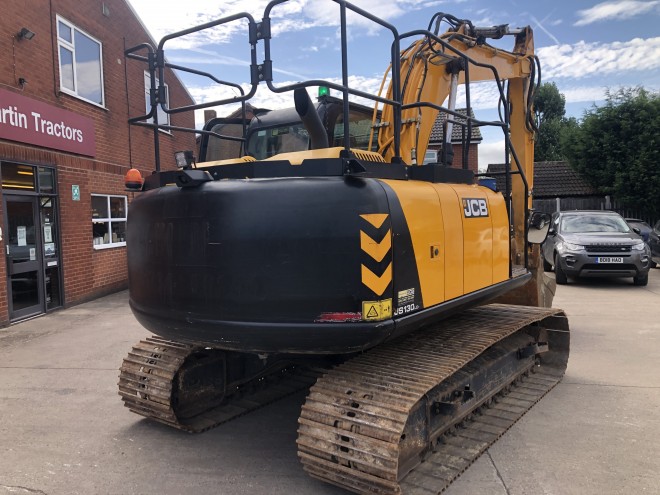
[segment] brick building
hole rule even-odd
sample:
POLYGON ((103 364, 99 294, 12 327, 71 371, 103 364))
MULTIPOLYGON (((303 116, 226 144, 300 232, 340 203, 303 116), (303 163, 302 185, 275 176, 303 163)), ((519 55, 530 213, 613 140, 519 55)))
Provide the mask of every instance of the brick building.
MULTIPOLYGON (((432 129, 425 162, 432 162, 439 160, 444 141, 444 129, 448 114, 440 112, 437 117, 432 129)), ((460 124, 466 124, 466 119, 456 118, 452 128, 451 139, 453 154, 453 160, 452 167, 459 168, 463 168, 463 151, 464 147, 463 143, 467 141, 467 127, 460 124)), ((482 142, 482 137, 479 126, 472 126, 468 149, 467 160, 467 168, 475 173, 478 173, 478 145, 482 142)), ((465 115, 467 110, 465 109, 456 109, 458 113, 465 115)), ((475 118, 474 112, 471 110, 470 117, 475 118)))
MULTIPOLYGON (((128 206, 134 194, 125 190, 123 177, 130 168, 138 168, 144 176, 154 169, 154 131, 148 128, 128 125, 128 118, 146 114, 149 81, 145 63, 124 57, 124 49, 145 42, 153 43, 135 13, 125 0, 23 0, 4 3, 0 24, 0 197, 1 220, 0 251, 4 259, 0 264, 0 325, 87 300, 127 286, 125 229, 128 206)), ((177 150, 194 148, 194 134, 158 131, 163 168, 173 168, 174 162, 167 159, 177 150)), ((167 72, 166 76, 171 107, 192 104, 192 98, 174 74, 167 72)), ((193 114, 171 115, 171 125, 194 127, 193 114)), ((158 115, 161 123, 168 116, 163 112, 158 115)))

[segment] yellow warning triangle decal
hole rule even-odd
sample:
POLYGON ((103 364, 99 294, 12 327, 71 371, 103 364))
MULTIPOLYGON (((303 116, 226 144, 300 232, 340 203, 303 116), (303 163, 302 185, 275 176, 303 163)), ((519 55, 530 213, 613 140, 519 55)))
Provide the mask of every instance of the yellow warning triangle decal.
POLYGON ((378 312, 375 307, 375 306, 372 305, 371 308, 367 314, 367 318, 374 318, 379 316, 378 313, 378 312))
POLYGON ((364 214, 360 216, 376 228, 380 228, 389 215, 387 214, 364 214))
POLYGON ((387 253, 390 251, 392 245, 391 240, 391 228, 385 235, 380 243, 379 243, 374 240, 364 232, 360 230, 361 249, 371 257, 378 262, 382 261, 387 253))

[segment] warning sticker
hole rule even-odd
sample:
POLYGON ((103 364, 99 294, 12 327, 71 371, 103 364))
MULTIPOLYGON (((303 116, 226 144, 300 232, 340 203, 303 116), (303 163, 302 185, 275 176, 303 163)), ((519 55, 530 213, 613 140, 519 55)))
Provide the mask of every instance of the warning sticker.
POLYGON ((380 301, 366 301, 362 303, 362 319, 368 321, 377 321, 386 319, 392 317, 392 298, 380 301))
POLYGON ((410 303, 414 302, 415 294, 415 288, 403 290, 398 292, 398 296, 397 300, 399 306, 410 303))

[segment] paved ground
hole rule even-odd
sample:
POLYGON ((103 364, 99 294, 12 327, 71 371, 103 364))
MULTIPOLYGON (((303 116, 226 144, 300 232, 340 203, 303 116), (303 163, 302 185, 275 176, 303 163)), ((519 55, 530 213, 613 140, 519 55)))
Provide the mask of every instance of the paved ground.
MULTIPOLYGON (((125 292, 0 330, 0 494, 232 494, 345 494, 343 490, 309 479, 300 467, 295 453, 296 419, 305 394, 298 394, 201 435, 188 435, 134 416, 121 405, 116 386, 119 365, 134 342, 147 335, 128 312, 125 292)), ((447 495, 604 494, 660 494, 660 315, 660 269, 653 270, 648 287, 634 287, 627 281, 588 281, 559 287, 554 305, 567 310, 572 330, 572 351, 565 379, 448 489, 447 495)))

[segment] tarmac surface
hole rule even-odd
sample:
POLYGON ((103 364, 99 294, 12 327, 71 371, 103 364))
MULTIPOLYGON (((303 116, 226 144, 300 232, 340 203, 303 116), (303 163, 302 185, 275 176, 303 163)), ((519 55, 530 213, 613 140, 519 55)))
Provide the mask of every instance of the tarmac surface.
MULTIPOLYGON (((295 447, 297 418, 305 393, 296 394, 203 434, 189 435, 134 415, 124 408, 117 393, 118 367, 134 343, 149 334, 136 322, 128 308, 126 291, 5 328, 0 330, 0 494, 201 494, 303 494, 340 495, 348 492, 307 477, 298 461, 295 447)), ((660 494, 660 269, 654 269, 647 287, 634 287, 629 280, 585 280, 558 287, 554 305, 567 311, 571 328, 571 355, 565 379, 498 441, 446 491, 446 495, 605 494, 660 494)))

